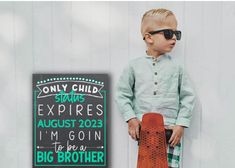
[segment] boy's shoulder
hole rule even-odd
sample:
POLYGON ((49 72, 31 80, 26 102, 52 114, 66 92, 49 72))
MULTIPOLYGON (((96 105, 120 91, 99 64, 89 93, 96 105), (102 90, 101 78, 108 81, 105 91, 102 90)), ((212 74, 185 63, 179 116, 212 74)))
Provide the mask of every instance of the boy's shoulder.
POLYGON ((168 58, 169 58, 169 62, 174 66, 181 69, 184 67, 183 62, 182 60, 177 57, 173 57, 167 54, 168 58))
POLYGON ((138 57, 130 59, 128 63, 128 66, 131 67, 135 67, 139 65, 143 65, 143 64, 145 61, 145 57, 143 56, 138 56, 138 57))
POLYGON ((135 58, 132 58, 129 62, 129 64, 133 64, 138 63, 144 61, 145 57, 146 56, 139 56, 135 58))
MULTIPOLYGON (((171 55, 167 54, 165 54, 166 59, 169 60, 166 62, 170 63, 167 65, 170 65, 175 68, 179 69, 183 69, 184 65, 183 66, 183 61, 178 58, 173 56, 173 58, 171 55)), ((146 56, 139 56, 137 57, 132 59, 128 62, 128 66, 131 67, 135 67, 139 65, 140 66, 144 66, 145 63, 148 64, 146 60, 146 56)))

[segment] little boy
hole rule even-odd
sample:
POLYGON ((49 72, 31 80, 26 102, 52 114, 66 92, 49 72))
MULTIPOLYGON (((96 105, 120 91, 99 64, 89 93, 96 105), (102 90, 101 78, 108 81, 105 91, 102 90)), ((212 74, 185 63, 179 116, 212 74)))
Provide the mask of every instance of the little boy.
POLYGON ((184 128, 189 127, 195 100, 194 93, 189 80, 182 66, 176 63, 174 59, 166 53, 170 52, 175 47, 176 41, 181 39, 181 32, 177 28, 177 21, 174 14, 170 11, 166 9, 153 9, 148 11, 143 15, 141 27, 141 32, 144 40, 147 46, 147 50, 144 56, 138 58, 131 61, 129 64, 124 70, 117 85, 116 100, 119 109, 125 120, 128 124, 128 131, 130 136, 136 141, 139 137, 139 127, 143 114, 149 112, 156 112, 162 114, 164 118, 164 124, 167 129, 172 129, 173 131, 172 135, 168 143, 168 147, 167 151, 168 155, 168 162, 169 168, 179 168, 179 163, 181 148, 181 138, 184 132, 184 128))

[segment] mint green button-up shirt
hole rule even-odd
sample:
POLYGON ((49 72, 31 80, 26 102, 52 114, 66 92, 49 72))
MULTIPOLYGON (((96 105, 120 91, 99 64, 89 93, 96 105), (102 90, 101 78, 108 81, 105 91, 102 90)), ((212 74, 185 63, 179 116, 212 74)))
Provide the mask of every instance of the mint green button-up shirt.
POLYGON ((115 96, 115 100, 120 111, 126 121, 132 118, 136 117, 141 120, 144 113, 151 112, 155 112, 159 113, 163 115, 165 125, 179 125, 189 127, 192 116, 192 111, 195 103, 195 97, 193 89, 187 76, 182 66, 176 62, 173 58, 166 54, 159 56, 156 60, 154 57, 146 55, 132 60, 129 64, 124 70, 117 84, 117 88, 115 96))

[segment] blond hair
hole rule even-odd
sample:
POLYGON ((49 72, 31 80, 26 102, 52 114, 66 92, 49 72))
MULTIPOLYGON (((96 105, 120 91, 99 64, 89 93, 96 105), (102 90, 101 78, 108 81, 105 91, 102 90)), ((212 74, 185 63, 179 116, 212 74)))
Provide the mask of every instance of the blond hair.
POLYGON ((171 11, 166 9, 160 8, 158 9, 152 9, 146 12, 145 13, 142 18, 141 27, 141 33, 143 37, 144 35, 144 34, 150 31, 152 31, 151 28, 158 23, 158 25, 164 24, 164 21, 165 23, 167 17, 172 16, 174 16, 174 13, 171 11))

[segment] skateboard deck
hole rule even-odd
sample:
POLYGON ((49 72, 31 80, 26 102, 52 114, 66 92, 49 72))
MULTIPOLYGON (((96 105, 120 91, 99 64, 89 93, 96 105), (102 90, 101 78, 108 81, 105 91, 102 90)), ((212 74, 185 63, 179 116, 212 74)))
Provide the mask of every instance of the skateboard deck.
POLYGON ((141 125, 140 135, 139 144, 138 159, 137 168, 168 168, 167 155, 167 148, 165 132, 164 124, 162 115, 157 113, 145 113, 143 117, 141 125))

